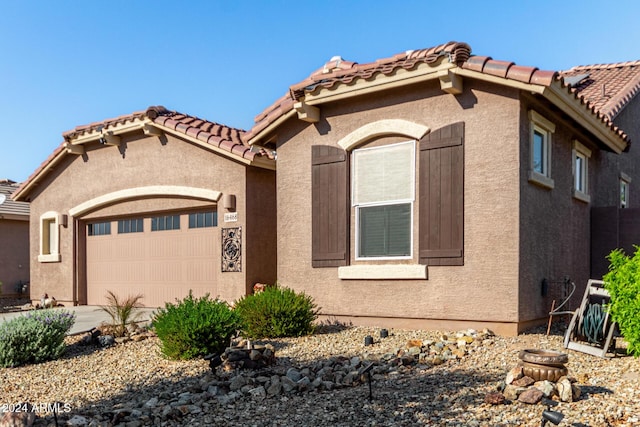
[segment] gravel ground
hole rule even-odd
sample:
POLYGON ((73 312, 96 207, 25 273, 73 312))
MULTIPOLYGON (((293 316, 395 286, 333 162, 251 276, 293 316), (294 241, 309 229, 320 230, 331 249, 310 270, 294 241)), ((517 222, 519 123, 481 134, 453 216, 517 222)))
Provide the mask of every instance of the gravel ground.
MULTIPOLYGON (((560 326, 547 337, 542 328, 514 338, 492 337, 473 347, 467 356, 435 366, 424 364, 394 367, 376 375, 372 383, 373 399, 369 399, 367 383, 326 391, 311 391, 259 398, 220 399, 203 391, 217 380, 205 360, 169 361, 158 355, 158 338, 125 343, 106 348, 79 345, 80 337, 69 337, 67 353, 59 360, 16 368, 0 368, 0 411, 21 402, 29 402, 36 407, 36 426, 56 425, 50 408, 57 402, 61 412, 57 415, 59 426, 68 424, 101 426, 120 425, 132 427, 145 425, 296 426, 405 426, 413 425, 461 426, 539 425, 544 406, 516 402, 494 406, 484 403, 484 396, 497 388, 509 370, 517 364, 519 351, 526 348, 540 348, 563 351, 560 326), (177 415, 165 409, 177 403, 186 403, 177 415)), ((578 401, 560 404, 553 408, 566 416, 560 425, 587 426, 640 426, 640 360, 625 356, 603 359, 569 350, 569 375, 576 377, 583 394, 578 401)), ((324 324, 315 335, 301 338, 272 340, 279 363, 300 367, 309 366, 339 355, 375 360, 406 345, 410 339, 439 340, 442 334, 437 332, 390 330, 389 338, 379 339, 379 329, 324 324), (376 337, 374 345, 364 347, 365 335, 376 337)))

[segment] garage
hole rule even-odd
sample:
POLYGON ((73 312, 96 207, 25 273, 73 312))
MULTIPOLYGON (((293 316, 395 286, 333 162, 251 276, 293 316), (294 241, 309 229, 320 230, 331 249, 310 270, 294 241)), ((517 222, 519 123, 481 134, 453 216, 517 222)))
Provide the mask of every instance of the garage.
POLYGON ((86 244, 87 303, 92 306, 105 304, 107 291, 112 291, 120 297, 143 294, 142 303, 148 307, 161 307, 166 302, 184 298, 191 288, 195 297, 209 293, 213 298, 218 295, 216 279, 220 268, 219 232, 216 209, 202 211, 186 212, 167 212, 151 215, 125 217, 92 221, 85 224, 86 244))

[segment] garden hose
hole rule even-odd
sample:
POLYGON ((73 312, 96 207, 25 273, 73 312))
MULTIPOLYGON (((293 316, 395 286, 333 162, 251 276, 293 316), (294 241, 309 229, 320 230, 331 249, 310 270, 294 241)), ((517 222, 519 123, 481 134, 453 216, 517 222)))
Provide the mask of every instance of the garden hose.
POLYGON ((599 304, 589 304, 583 319, 582 332, 589 343, 597 344, 601 343, 604 335, 603 330, 606 314, 601 305, 599 304))

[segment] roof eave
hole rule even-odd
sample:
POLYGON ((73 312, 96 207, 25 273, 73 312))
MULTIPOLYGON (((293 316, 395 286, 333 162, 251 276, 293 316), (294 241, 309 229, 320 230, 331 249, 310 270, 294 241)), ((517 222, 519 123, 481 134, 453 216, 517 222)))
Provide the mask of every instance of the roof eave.
POLYGON ((618 154, 622 153, 627 148, 627 142, 607 125, 591 110, 579 100, 567 88, 562 86, 559 82, 552 82, 549 86, 522 82, 515 80, 494 76, 471 70, 460 68, 451 71, 461 76, 482 80, 534 93, 542 96, 555 105, 585 129, 591 133, 604 143, 610 150, 618 154))

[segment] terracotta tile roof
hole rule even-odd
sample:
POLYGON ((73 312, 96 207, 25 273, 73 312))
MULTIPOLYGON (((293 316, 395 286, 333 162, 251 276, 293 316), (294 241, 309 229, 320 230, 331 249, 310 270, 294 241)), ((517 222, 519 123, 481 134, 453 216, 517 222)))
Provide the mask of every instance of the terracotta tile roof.
POLYGON ((23 217, 28 217, 30 212, 29 203, 15 201, 10 197, 13 193, 20 185, 8 179, 0 179, 0 218, 4 215, 13 215, 23 217))
POLYGON ((169 130, 212 145, 222 150, 251 162, 258 158, 262 158, 268 161, 274 161, 275 157, 273 152, 257 146, 251 146, 244 142, 242 136, 245 131, 166 109, 162 106, 152 106, 144 111, 140 111, 110 119, 85 125, 78 126, 72 130, 63 133, 64 140, 35 171, 15 192, 20 198, 26 197, 24 190, 42 173, 66 154, 65 144, 83 136, 89 136, 94 132, 97 139, 102 131, 106 131, 119 125, 136 124, 133 122, 140 121, 140 126, 147 120, 161 128, 163 127, 169 130))
POLYGON ((640 92, 640 61, 632 61, 619 63, 578 66, 565 71, 561 71, 560 74, 576 93, 612 120, 621 111, 624 106, 640 92))
MULTIPOLYGON (((574 95, 576 100, 592 112, 600 121, 625 142, 629 142, 628 136, 620 129, 614 125, 608 112, 599 110, 600 105, 596 105, 579 91, 564 82, 563 75, 555 71, 540 70, 535 67, 517 65, 513 62, 496 60, 486 56, 471 56, 471 48, 467 43, 450 42, 431 48, 405 52, 367 64, 359 64, 334 57, 321 68, 312 73, 307 79, 290 87, 289 93, 278 100, 255 118, 255 123, 251 130, 243 135, 244 141, 249 141, 270 125, 293 110, 294 104, 308 92, 318 89, 331 88, 341 83, 348 84, 357 79, 370 79, 380 74, 389 75, 401 68, 411 70, 419 63, 433 63, 443 56, 463 69, 518 82, 543 86, 558 84, 574 95)), ((631 82, 627 81, 631 87, 626 89, 627 96, 617 102, 620 109, 628 99, 631 92, 637 91, 637 81, 631 82)), ((620 75, 620 82, 624 81, 627 76, 620 75)))

